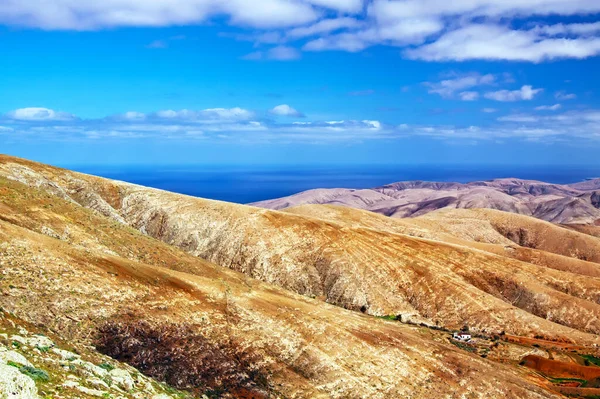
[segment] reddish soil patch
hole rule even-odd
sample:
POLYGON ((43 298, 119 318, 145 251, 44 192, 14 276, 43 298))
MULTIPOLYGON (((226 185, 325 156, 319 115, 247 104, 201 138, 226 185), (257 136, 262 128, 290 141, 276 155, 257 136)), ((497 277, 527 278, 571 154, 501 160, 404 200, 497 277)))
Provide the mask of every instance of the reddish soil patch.
POLYGON ((539 338, 532 338, 520 336, 508 335, 508 334, 503 337, 506 341, 523 345, 530 346, 537 345, 541 347, 548 348, 552 348, 564 350, 584 350, 587 349, 583 346, 577 345, 569 342, 548 340, 539 338))
POLYGON ((558 378, 575 378, 589 380, 600 377, 600 368, 587 366, 582 366, 574 363, 551 360, 535 355, 530 355, 523 358, 522 364, 527 367, 538 371, 551 377, 558 378))

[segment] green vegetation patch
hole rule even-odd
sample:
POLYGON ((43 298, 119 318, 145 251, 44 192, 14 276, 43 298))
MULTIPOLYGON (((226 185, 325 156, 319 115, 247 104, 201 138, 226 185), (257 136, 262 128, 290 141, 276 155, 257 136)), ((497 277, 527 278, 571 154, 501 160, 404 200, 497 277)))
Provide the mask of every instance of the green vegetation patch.
POLYGON ((588 365, 600 366, 600 358, 596 357, 592 355, 582 355, 580 356, 584 359, 586 367, 588 365))
POLYGON ((477 349, 476 348, 461 342, 454 340, 450 340, 450 342, 456 346, 461 349, 469 352, 476 353, 477 351, 477 349))
POLYGON ((23 366, 19 364, 12 361, 7 361, 7 365, 17 368, 23 374, 27 375, 35 381, 45 382, 49 381, 50 378, 47 372, 41 369, 29 366, 23 366))
POLYGON ((98 366, 103 369, 109 372, 115 369, 115 368, 112 364, 104 362, 104 363, 99 364, 98 366))
POLYGON ((576 382, 580 384, 580 387, 584 387, 587 383, 587 380, 575 378, 549 378, 549 381, 556 385, 564 384, 565 383, 576 382))

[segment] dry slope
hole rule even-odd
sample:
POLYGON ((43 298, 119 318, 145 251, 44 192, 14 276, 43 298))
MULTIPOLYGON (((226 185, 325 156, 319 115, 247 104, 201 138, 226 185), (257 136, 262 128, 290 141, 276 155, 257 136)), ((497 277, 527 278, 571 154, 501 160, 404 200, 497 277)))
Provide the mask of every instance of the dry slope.
MULTIPOLYGON (((390 224, 373 220, 371 212, 355 211, 355 223, 349 225, 346 217, 336 220, 320 215, 318 211, 313 215, 285 213, 189 197, 119 182, 114 182, 12 158, 0 158, 0 175, 40 189, 62 199, 84 206, 199 257, 304 295, 322 298, 333 304, 371 314, 401 314, 404 318, 454 328, 467 324, 478 329, 532 336, 539 335, 554 339, 590 344, 597 342, 600 329, 600 281, 596 264, 573 259, 573 266, 568 265, 570 258, 529 248, 524 249, 493 230, 503 248, 482 243, 474 244, 450 230, 442 236, 424 224, 411 227, 424 233, 418 234, 393 229, 390 224)), ((576 241, 583 237, 590 240, 580 247, 597 254, 600 241, 592 237, 559 228, 554 234, 569 233, 576 241)), ((490 221, 482 226, 472 219, 467 230, 489 229, 490 221)))
MULTIPOLYGON (((214 265, 146 236, 116 221, 86 209, 64 195, 67 191, 56 183, 39 180, 39 189, 0 177, 0 304, 5 311, 78 345, 96 343, 101 350, 125 361, 142 365, 141 370, 186 388, 226 397, 335 398, 382 398, 403 397, 542 398, 555 396, 531 382, 524 369, 492 363, 434 339, 428 330, 385 321, 303 297, 214 265), (219 365, 220 378, 210 378, 205 364, 219 365)), ((108 199, 117 199, 127 188, 140 195, 142 189, 90 178, 88 182, 108 199)), ((100 203, 100 194, 68 190, 69 194, 82 196, 100 203)), ((76 179, 85 177, 58 170, 52 170, 57 176, 76 179)), ((169 221, 155 224, 169 232, 169 221)), ((45 173, 52 169, 39 167, 45 173)), ((151 190, 150 195, 163 195, 151 190)), ((92 397, 82 392, 81 397, 92 397)))

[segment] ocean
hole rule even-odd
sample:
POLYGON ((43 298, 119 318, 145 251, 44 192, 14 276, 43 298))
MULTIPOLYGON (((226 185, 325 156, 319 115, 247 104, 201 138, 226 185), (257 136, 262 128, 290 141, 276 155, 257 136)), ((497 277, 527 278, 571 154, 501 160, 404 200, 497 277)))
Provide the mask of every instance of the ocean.
POLYGON ((508 177, 537 180, 560 184, 572 183, 600 176, 600 167, 594 170, 585 167, 503 166, 414 166, 379 166, 368 165, 358 166, 311 166, 285 167, 263 166, 207 166, 203 165, 191 166, 71 166, 67 167, 82 172, 193 196, 238 203, 247 203, 286 196, 314 188, 371 188, 394 182, 409 180, 442 181, 466 182, 508 177))

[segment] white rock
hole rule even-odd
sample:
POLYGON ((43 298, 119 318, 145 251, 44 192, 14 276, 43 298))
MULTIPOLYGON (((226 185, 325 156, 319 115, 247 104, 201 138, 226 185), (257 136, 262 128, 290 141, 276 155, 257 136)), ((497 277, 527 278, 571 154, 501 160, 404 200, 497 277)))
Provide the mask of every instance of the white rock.
POLYGON ((14 335, 9 338, 13 341, 18 342, 23 345, 26 345, 27 343, 27 339, 19 335, 14 335))
POLYGON ((93 375, 102 378, 106 377, 108 374, 107 370, 104 369, 89 362, 81 360, 82 359, 78 359, 73 361, 72 361, 71 365, 72 364, 80 366, 88 375, 93 375))
POLYGON ((9 361, 25 366, 28 366, 33 367, 33 366, 24 356, 17 352, 13 351, 7 351, 3 352, 0 352, 0 364, 8 364, 9 361))
POLYGON ((109 374, 112 380, 115 384, 126 391, 132 390, 135 386, 135 382, 131 376, 130 373, 125 370, 119 369, 112 369, 109 374))
POLYGON ((66 388, 76 389, 77 390, 83 393, 91 396, 102 397, 106 394, 107 394, 107 392, 94 389, 92 389, 79 385, 79 383, 75 381, 70 380, 65 382, 62 386, 66 388))
POLYGON ((52 352, 56 354, 61 357, 62 360, 71 361, 75 360, 80 358, 80 356, 72 352, 64 350, 57 348, 52 348, 52 352))
POLYGON ((152 384, 148 381, 145 381, 144 390, 145 392, 150 393, 155 393, 156 391, 152 384))
POLYGON ((42 226, 41 231, 41 233, 48 236, 56 239, 60 239, 62 237, 52 229, 46 226, 42 226))
POLYGON ((0 364, 0 393, 2 393, 2 398, 11 399, 38 399, 37 388, 33 379, 23 374, 15 367, 0 364))
POLYGON ((85 380, 86 384, 88 384, 96 388, 102 388, 109 389, 109 385, 105 382, 104 381, 97 378, 90 378, 85 380))
POLYGON ((159 394, 152 396, 152 399, 172 399, 172 397, 166 394, 159 394))
POLYGON ((35 335, 27 339, 29 345, 35 347, 40 348, 47 347, 49 348, 54 346, 54 342, 52 340, 45 336, 41 335, 35 335))

